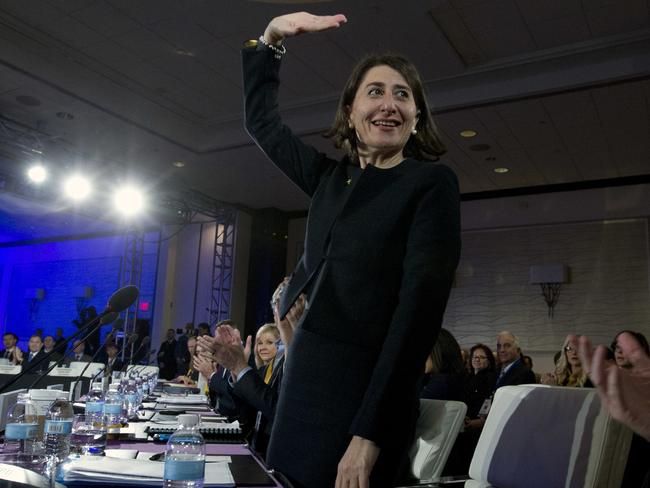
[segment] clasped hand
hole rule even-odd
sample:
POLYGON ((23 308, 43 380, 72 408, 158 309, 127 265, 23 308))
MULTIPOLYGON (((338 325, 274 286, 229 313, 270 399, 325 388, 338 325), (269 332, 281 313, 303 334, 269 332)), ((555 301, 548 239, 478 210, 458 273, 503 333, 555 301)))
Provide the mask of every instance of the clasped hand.
POLYGON ((242 343, 241 336, 238 330, 228 325, 221 325, 216 330, 215 337, 211 337, 206 335, 198 338, 197 349, 199 351, 197 361, 201 364, 206 361, 213 361, 221 365, 235 375, 248 366, 248 362, 251 352, 252 337, 248 335, 245 345, 242 343))

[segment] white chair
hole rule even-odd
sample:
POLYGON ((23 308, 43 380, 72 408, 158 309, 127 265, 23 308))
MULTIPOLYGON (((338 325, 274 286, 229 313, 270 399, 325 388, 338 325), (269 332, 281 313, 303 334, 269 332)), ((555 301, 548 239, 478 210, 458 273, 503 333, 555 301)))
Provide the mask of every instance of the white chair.
POLYGON ((466 482, 465 488, 497 487, 502 488, 574 488, 618 488, 621 483, 632 434, 630 430, 616 421, 602 408, 596 390, 589 388, 571 388, 540 385, 503 386, 497 390, 493 403, 471 462, 469 473, 471 480, 466 482))
POLYGON ((416 439, 410 451, 411 469, 412 476, 422 481, 435 481, 439 479, 452 447, 460 430, 463 425, 467 407, 464 403, 456 401, 428 400, 420 400, 420 414, 416 426, 416 439))

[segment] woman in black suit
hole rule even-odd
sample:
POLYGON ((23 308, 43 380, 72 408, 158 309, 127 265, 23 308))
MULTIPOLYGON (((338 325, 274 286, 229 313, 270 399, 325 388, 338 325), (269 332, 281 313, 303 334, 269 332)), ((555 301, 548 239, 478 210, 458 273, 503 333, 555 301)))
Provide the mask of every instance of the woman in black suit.
POLYGON ((408 60, 392 55, 367 58, 356 67, 344 89, 329 137, 348 154, 339 162, 302 143, 280 120, 277 104, 280 60, 285 48, 281 44, 285 37, 337 27, 346 20, 344 16, 314 16, 303 12, 274 18, 258 42, 249 42, 243 52, 243 64, 247 130, 266 155, 311 198, 304 253, 281 299, 281 319, 302 292, 307 295, 307 308, 293 338, 285 368, 268 454, 268 464, 289 477, 294 485, 315 488, 389 486, 401 478, 418 413, 418 387, 424 362, 440 326, 460 251, 459 193, 456 177, 448 167, 432 163, 445 151, 433 123, 418 73, 408 60))

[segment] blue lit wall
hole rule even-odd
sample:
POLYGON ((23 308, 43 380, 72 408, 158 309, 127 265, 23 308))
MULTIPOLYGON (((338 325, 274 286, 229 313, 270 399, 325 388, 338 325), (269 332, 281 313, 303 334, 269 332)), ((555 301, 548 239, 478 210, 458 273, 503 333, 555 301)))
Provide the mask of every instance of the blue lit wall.
MULTIPOLYGON (((108 297, 119 287, 121 262, 125 247, 123 236, 60 241, 0 248, 0 329, 3 333, 11 330, 20 337, 20 343, 24 344, 37 327, 43 328, 46 335, 54 334, 56 327, 62 327, 66 336, 78 330, 71 321, 78 317, 78 306, 94 305, 99 312, 105 307, 108 297), (81 287, 92 287, 94 291, 93 297, 81 304, 75 296, 81 287), (39 288, 46 290, 43 300, 31 298, 30 291, 39 288)), ((143 261, 140 301, 149 304, 148 310, 139 310, 138 316, 144 318, 152 319, 157 260, 157 245, 158 233, 149 233, 145 238, 145 253, 143 261)), ((110 330, 110 326, 104 326, 102 333, 102 339, 110 330)))

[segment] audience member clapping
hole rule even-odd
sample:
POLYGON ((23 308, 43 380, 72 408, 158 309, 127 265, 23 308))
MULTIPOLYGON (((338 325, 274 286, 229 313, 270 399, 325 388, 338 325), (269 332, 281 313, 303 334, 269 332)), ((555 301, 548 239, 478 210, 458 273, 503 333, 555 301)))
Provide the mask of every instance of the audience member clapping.
POLYGON ((1 357, 8 360, 11 364, 18 365, 22 364, 23 358, 23 353, 21 349, 16 345, 18 341, 18 336, 12 332, 8 332, 3 335, 3 341, 4 349, 0 353, 1 357))
POLYGON ((536 383, 535 375, 523 362, 521 358, 522 353, 518 338, 512 332, 504 331, 497 335, 497 353, 500 365, 500 369, 495 388, 509 385, 532 384, 536 383))
POLYGON ((570 336, 565 339, 560 356, 557 361, 555 371, 551 373, 545 373, 541 379, 541 383, 548 385, 579 387, 592 387, 593 385, 589 379, 586 371, 583 367, 578 352, 578 343, 575 337, 570 336))
MULTIPOLYGON (((646 344, 639 340, 638 335, 629 331, 623 331, 616 336, 615 343, 620 355, 626 361, 612 361, 607 359, 607 348, 599 346, 595 351, 586 336, 579 337, 579 352, 584 367, 588 372, 597 390, 603 406, 609 411, 613 418, 625 424, 635 432, 630 449, 623 479, 622 486, 650 486, 650 473, 647 462, 650 457, 650 357, 646 344)), ((575 340, 575 336, 570 337, 575 340)))

